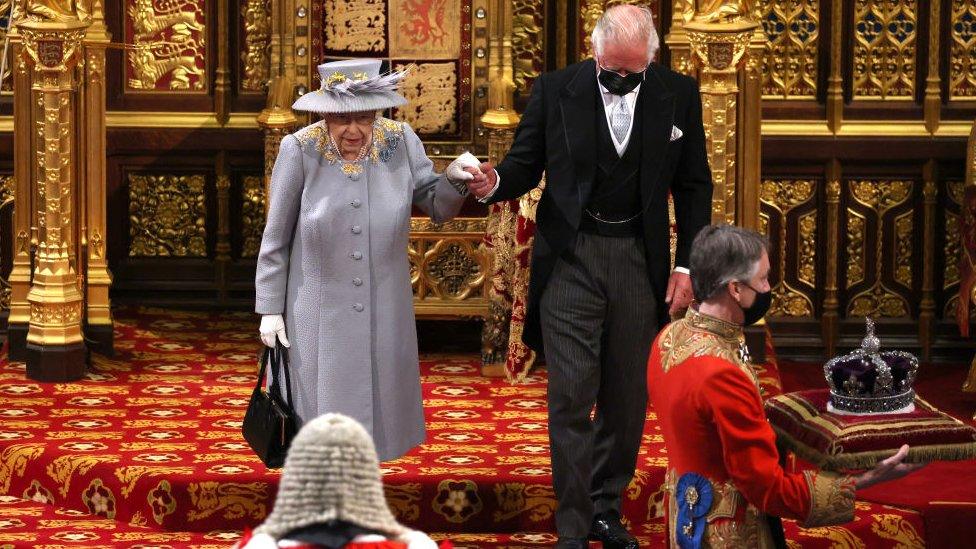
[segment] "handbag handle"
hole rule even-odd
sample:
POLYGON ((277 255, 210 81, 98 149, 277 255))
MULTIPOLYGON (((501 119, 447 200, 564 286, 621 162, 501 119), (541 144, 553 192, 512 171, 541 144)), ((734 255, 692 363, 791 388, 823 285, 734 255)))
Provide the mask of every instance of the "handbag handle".
POLYGON ((288 356, 287 351, 280 342, 276 342, 275 348, 266 348, 266 356, 270 355, 272 362, 271 377, 272 379, 269 391, 283 401, 279 383, 280 379, 277 372, 279 365, 284 372, 285 384, 285 390, 287 397, 287 402, 288 406, 293 406, 293 401, 288 364, 288 356))

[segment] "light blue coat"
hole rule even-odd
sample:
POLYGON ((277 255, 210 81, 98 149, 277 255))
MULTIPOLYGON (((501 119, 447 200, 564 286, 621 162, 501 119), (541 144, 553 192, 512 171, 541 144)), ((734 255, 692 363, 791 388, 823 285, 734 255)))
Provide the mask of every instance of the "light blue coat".
POLYGON ((380 461, 397 458, 424 441, 425 436, 410 269, 407 252, 412 204, 416 205, 438 223, 456 216, 465 199, 443 175, 436 174, 419 138, 407 124, 379 118, 374 125, 374 149, 364 162, 362 174, 344 174, 341 161, 330 146, 324 120, 284 138, 272 172, 269 209, 256 270, 256 313, 283 314, 289 341, 294 407, 303 422, 328 412, 338 412, 356 419, 372 434, 380 461))

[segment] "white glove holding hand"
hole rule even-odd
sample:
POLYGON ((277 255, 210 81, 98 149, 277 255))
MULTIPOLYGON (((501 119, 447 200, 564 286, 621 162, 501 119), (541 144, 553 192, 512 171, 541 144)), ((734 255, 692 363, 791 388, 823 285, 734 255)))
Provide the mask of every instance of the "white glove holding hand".
POLYGON ((464 168, 473 168, 479 171, 481 162, 473 155, 469 152, 465 152, 456 158, 447 168, 445 172, 447 178, 456 181, 466 181, 475 178, 472 174, 464 170, 464 168))
POLYGON ((276 339, 280 341, 284 347, 289 348, 290 344, 285 333, 285 324, 282 315, 263 315, 261 321, 259 330, 262 342, 268 347, 275 347, 276 339))

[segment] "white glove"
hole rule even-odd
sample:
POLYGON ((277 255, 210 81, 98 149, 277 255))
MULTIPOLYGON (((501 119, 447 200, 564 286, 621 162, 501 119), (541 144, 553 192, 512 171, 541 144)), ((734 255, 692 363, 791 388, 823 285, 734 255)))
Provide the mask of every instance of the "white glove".
POLYGON ((289 348, 290 344, 286 337, 284 321, 282 315, 263 315, 261 321, 259 330, 262 342, 269 347, 275 347, 276 338, 281 342, 284 347, 289 348))
POLYGON ((445 173, 448 178, 456 181, 471 180, 474 176, 462 169, 466 167, 471 167, 480 170, 481 161, 469 152, 465 152, 456 158, 447 168, 445 173))

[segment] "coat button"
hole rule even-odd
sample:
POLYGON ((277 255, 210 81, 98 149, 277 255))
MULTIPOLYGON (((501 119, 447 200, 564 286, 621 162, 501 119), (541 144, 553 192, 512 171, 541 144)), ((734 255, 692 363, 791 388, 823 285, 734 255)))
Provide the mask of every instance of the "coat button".
POLYGON ((350 254, 351 258, 355 260, 361 260, 363 256, 361 251, 355 251, 350 254))
POLYGON ((356 286, 361 286, 363 283, 362 279, 358 277, 352 279, 352 283, 356 286))
POLYGON ((359 208, 361 205, 361 201, 358 199, 354 199, 354 200, 350 202, 350 205, 355 208, 359 208))
POLYGON ((362 231, 361 227, 357 225, 358 226, 354 226, 351 228, 351 232, 354 234, 360 234, 362 231))
POLYGON ((358 312, 362 312, 364 310, 364 306, 360 303, 356 303, 353 305, 353 309, 358 312))

